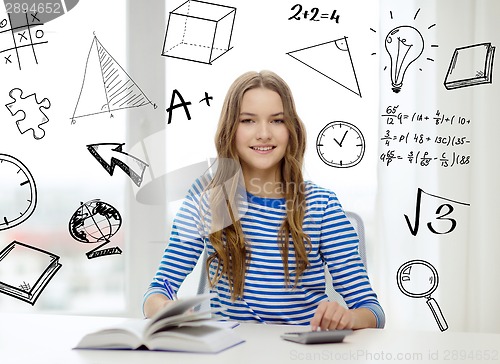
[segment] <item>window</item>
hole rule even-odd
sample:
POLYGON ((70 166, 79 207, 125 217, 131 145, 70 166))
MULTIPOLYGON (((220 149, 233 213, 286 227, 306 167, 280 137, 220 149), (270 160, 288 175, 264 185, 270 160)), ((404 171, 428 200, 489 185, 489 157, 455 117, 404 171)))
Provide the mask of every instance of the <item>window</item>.
MULTIPOLYGON (((0 277, 5 281, 14 283, 21 292, 12 295, 0 293, 0 311, 33 311, 96 314, 118 314, 126 310, 125 294, 126 282, 124 256, 127 252, 124 242, 125 230, 123 226, 110 232, 92 230, 91 221, 86 221, 89 243, 80 242, 70 235, 69 226, 72 215, 83 208, 86 202, 97 199, 119 211, 121 218, 125 218, 127 176, 117 167, 112 178, 87 149, 87 145, 102 143, 122 143, 126 141, 126 113, 120 111, 89 116, 76 118, 73 125, 71 120, 77 104, 86 107, 88 111, 101 109, 102 103, 98 95, 103 88, 102 77, 94 78, 92 67, 104 67, 94 51, 95 39, 99 40, 104 48, 99 52, 107 52, 126 67, 126 3, 119 1, 96 2, 82 1, 62 17, 32 28, 33 36, 42 34, 46 43, 35 45, 33 52, 19 51, 19 63, 2 62, 0 69, 2 76, 1 99, 4 104, 9 100, 9 92, 17 88, 21 90, 11 110, 23 109, 29 122, 39 120, 41 110, 49 120, 38 128, 20 133, 26 124, 15 127, 19 114, 13 116, 2 106, 2 124, 0 128, 0 153, 21 162, 33 177, 36 187, 36 206, 31 216, 19 225, 0 231, 0 251, 15 240, 28 246, 10 259, 0 262, 0 277), (110 241, 104 248, 119 247, 124 253, 89 259, 86 254, 98 245, 103 236, 108 236, 110 241), (39 295, 33 305, 13 297, 17 294, 22 295, 33 289, 37 278, 46 279, 39 295), (42 275, 48 263, 38 249, 57 256, 61 266, 53 276, 42 275), (79 95, 83 83, 94 92, 79 95), (45 107, 38 112, 36 100, 45 107), (36 97, 22 98, 35 93, 36 97)), ((25 201, 24 190, 7 185, 8 179, 0 179, 0 204, 2 212, 14 210, 25 201)), ((2 46, 6 47, 6 34, 12 38, 12 33, 2 33, 2 46)), ((103 229, 105 221, 96 220, 96 225, 103 229)), ((14 33, 15 38, 22 42, 21 33, 14 33)), ((9 18, 3 12, 0 20, 9 18)), ((4 170, 2 178, 11 172, 4 170)))

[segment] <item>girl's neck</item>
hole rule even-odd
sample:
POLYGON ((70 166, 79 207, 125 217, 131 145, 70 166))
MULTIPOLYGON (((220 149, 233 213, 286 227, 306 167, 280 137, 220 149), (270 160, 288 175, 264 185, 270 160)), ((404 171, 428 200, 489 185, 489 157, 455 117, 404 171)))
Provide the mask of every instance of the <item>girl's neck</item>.
POLYGON ((256 196, 267 198, 282 198, 285 196, 285 192, 283 183, 281 180, 281 175, 279 171, 268 173, 263 172, 259 173, 249 173, 244 171, 245 186, 247 191, 252 194, 256 196))

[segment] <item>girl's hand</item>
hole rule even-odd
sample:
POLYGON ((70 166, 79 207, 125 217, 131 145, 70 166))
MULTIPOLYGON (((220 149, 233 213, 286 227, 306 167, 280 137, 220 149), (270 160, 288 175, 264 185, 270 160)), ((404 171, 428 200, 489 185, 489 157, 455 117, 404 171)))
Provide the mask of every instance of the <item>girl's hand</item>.
POLYGON ((147 298, 143 308, 145 317, 150 318, 165 307, 175 301, 173 301, 168 299, 165 295, 156 293, 151 295, 147 298))
POLYGON ((325 330, 330 330, 353 329, 355 325, 355 316, 352 311, 344 307, 337 302, 330 302, 324 301, 319 304, 314 316, 311 321, 311 325, 312 331, 317 331, 318 329, 325 330))

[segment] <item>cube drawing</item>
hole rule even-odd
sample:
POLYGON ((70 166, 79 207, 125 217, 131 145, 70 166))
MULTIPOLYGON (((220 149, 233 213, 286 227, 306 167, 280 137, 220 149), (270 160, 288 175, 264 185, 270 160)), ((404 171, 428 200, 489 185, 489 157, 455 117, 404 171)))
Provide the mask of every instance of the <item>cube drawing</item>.
POLYGON ((227 6, 194 0, 188 0, 177 8, 170 12, 165 37, 162 54, 164 56, 210 64, 231 49, 231 39, 234 23, 236 8, 227 6))

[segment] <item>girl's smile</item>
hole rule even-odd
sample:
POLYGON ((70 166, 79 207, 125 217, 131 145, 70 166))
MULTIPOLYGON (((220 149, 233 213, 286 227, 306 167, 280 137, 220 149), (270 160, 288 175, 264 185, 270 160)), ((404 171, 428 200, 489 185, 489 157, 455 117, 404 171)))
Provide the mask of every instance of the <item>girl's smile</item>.
POLYGON ((270 145, 260 145, 258 146, 252 146, 251 148, 255 151, 261 154, 265 154, 269 153, 277 147, 270 145))

